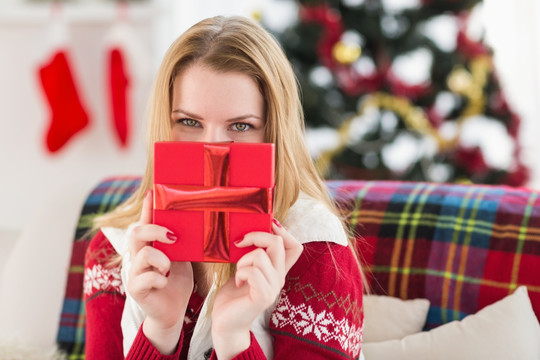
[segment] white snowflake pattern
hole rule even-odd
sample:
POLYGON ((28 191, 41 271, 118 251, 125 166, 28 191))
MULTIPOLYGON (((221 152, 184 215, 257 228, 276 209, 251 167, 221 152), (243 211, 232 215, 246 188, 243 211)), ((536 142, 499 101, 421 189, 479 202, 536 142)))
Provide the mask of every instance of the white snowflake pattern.
POLYGON ((271 320, 274 326, 278 328, 292 327, 297 334, 304 336, 312 334, 320 341, 327 343, 332 341, 336 341, 344 351, 350 351, 355 357, 359 355, 362 338, 362 328, 350 323, 348 318, 336 319, 332 312, 324 310, 317 314, 312 307, 303 303, 296 306, 292 305, 286 294, 282 293, 279 301, 272 315, 271 320))
POLYGON ((101 264, 97 264, 90 268, 86 268, 84 276, 84 291, 85 295, 89 296, 95 291, 105 290, 114 291, 124 294, 124 288, 121 280, 120 269, 119 267, 109 268, 104 268, 101 264))

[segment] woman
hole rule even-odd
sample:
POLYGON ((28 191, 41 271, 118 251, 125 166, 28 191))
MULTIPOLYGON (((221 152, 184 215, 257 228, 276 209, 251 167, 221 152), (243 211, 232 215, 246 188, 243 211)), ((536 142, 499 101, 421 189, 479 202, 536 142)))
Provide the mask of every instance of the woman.
POLYGON ((275 40, 256 23, 240 17, 215 17, 197 23, 172 44, 159 69, 151 98, 148 165, 139 190, 123 205, 97 221, 98 232, 87 249, 85 271, 85 289, 87 320, 86 359, 113 358, 186 359, 216 358, 221 359, 353 359, 359 356, 363 321, 361 269, 343 227, 307 152, 303 137, 303 117, 296 80, 289 63, 275 40), (153 241, 168 243, 186 240, 163 227, 151 224, 153 158, 152 143, 163 140, 214 142, 274 142, 276 151, 276 179, 272 233, 253 232, 234 245, 240 247, 255 245, 257 249, 243 256, 236 265, 180 262, 170 262, 164 254, 151 246, 153 241))

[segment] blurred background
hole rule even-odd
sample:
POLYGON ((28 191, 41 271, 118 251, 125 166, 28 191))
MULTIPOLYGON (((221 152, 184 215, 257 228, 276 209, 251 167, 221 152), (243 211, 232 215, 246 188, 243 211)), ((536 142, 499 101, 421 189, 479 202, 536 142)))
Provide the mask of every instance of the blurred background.
POLYGON ((331 1, 267 0, 199 0, 195 1, 155 0, 122 1, 88 0, 53 1, 0 0, 0 251, 24 229, 26 222, 50 209, 58 195, 67 193, 76 183, 90 187, 108 175, 141 175, 145 165, 145 108, 153 77, 169 44, 192 24, 207 16, 238 14, 256 19, 280 41, 295 69, 302 88, 310 152, 320 171, 329 179, 383 179, 446 182, 468 182, 540 188, 539 96, 540 26, 535 20, 540 14, 540 4, 535 0, 339 0, 331 1))

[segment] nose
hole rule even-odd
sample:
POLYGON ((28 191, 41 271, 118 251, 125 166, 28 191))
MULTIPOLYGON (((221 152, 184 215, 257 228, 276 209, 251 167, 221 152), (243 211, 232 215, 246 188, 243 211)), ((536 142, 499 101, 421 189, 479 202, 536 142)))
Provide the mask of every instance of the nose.
POLYGON ((210 126, 205 129, 202 139, 202 141, 207 143, 224 142, 230 141, 230 140, 225 130, 219 127, 212 127, 210 126))

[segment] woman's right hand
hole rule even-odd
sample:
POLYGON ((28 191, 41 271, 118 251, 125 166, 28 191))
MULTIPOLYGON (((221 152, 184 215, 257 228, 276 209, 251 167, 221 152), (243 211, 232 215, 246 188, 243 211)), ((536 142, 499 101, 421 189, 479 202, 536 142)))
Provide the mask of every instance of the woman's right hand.
POLYGON ((163 354, 172 354, 176 349, 182 328, 187 307, 194 285, 192 265, 188 262, 171 262, 163 252, 153 247, 151 242, 158 241, 165 243, 172 243, 176 240, 176 236, 166 228, 152 223, 152 209, 153 195, 150 189, 144 199, 139 225, 134 228, 130 236, 130 249, 131 265, 127 287, 128 293, 147 314, 143 324, 143 332, 150 342, 163 354))

